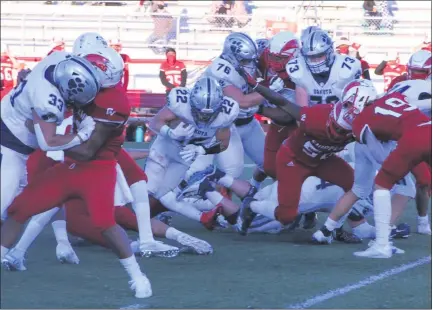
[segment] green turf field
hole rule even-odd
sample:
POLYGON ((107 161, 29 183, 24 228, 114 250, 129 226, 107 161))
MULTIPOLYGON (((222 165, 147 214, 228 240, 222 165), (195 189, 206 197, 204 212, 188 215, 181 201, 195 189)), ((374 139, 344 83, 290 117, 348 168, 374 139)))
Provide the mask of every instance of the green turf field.
MULTIPOLYGON (((27 272, 1 272, 1 308, 8 308, 225 308, 289 308, 294 307, 317 308, 431 308, 431 238, 413 233, 407 240, 399 240, 394 243, 407 252, 402 255, 396 255, 388 260, 356 258, 351 252, 366 248, 367 241, 362 245, 345 245, 337 243, 327 246, 318 246, 309 244, 310 237, 313 232, 300 229, 292 233, 284 233, 280 235, 252 235, 243 237, 233 232, 208 232, 197 223, 184 218, 174 218, 174 226, 190 234, 206 240, 213 245, 215 252, 210 256, 182 255, 176 258, 139 258, 139 264, 152 282, 154 296, 148 299, 135 299, 128 287, 128 277, 114 255, 109 250, 96 246, 75 247, 81 265, 61 265, 55 259, 55 239, 49 226, 28 251, 27 272)), ((402 220, 416 230, 416 210, 412 203, 407 209, 402 220)), ((245 170, 244 178, 250 178, 252 171, 250 167, 245 170)), ((324 221, 326 215, 320 215, 320 224, 324 221)))

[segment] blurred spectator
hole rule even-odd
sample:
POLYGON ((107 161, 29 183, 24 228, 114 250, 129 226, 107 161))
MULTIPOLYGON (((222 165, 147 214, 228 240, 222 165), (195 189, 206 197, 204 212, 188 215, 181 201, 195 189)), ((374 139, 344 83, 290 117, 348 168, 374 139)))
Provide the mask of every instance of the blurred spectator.
MULTIPOLYGON (((165 1, 153 1, 152 3, 151 16, 153 20, 154 25, 154 29, 151 35, 147 38, 146 43, 150 44, 154 43, 160 45, 167 45, 169 39, 168 35, 173 25, 173 17, 169 13, 165 7, 165 1)), ((155 54, 159 54, 163 53, 163 48, 154 46, 149 46, 155 54)))
POLYGON ((355 51, 355 57, 361 62, 362 76, 365 80, 366 79, 370 80, 371 78, 369 72, 370 67, 368 62, 364 59, 366 55, 365 48, 364 48, 359 44, 354 42, 351 46, 351 49, 355 51))
POLYGON ((377 1, 378 11, 380 15, 383 19, 378 23, 381 28, 385 28, 390 31, 393 30, 393 23, 392 14, 390 11, 389 2, 391 1, 384 0, 382 1, 377 1))
POLYGON ((51 54, 56 51, 65 51, 65 43, 63 39, 63 38, 54 37, 51 42, 50 46, 49 47, 49 51, 47 54, 47 56, 51 54))
POLYGON ((210 14, 211 16, 208 17, 208 21, 213 24, 221 28, 231 28, 236 25, 239 27, 243 27, 249 22, 250 18, 247 12, 244 1, 234 1, 227 0, 225 1, 212 1, 212 4, 210 14), (212 16, 214 15, 224 15, 222 16, 212 16))
POLYGON ((369 65, 366 61, 362 59, 360 52, 361 45, 357 44, 358 43, 353 43, 350 41, 345 37, 340 37, 335 43, 336 48, 335 48, 337 53, 340 54, 348 55, 358 59, 361 63, 362 74, 362 78, 370 80, 369 69, 369 65))
POLYGON ((400 64, 400 59, 398 53, 394 52, 388 52, 385 60, 382 61, 375 70, 375 75, 384 75, 384 91, 387 90, 392 80, 396 77, 401 75, 406 72, 406 65, 400 64))
POLYGON ((124 62, 124 72, 123 77, 121 82, 123 87, 124 87, 125 91, 128 89, 129 81, 129 68, 130 58, 127 54, 121 53, 122 49, 122 44, 119 39, 114 39, 109 41, 109 45, 119 53, 122 58, 124 62))
POLYGON ((376 2, 377 1, 365 0, 363 6, 364 12, 365 22, 363 26, 372 29, 376 30, 380 29, 380 19, 371 19, 367 17, 381 17, 381 15, 378 11, 378 8, 376 2))
POLYGON ((7 45, 1 42, 1 59, 0 57, 1 64, 0 71, 1 75, 0 82, 0 100, 16 85, 16 81, 18 64, 15 58, 11 54, 7 45))
POLYGON ((183 62, 176 60, 176 52, 174 48, 167 48, 166 53, 166 61, 161 64, 160 69, 160 78, 161 82, 166 88, 166 94, 168 94, 172 88, 179 87, 177 86, 185 87, 187 79, 187 71, 185 66, 183 62))
POLYGON ((139 12, 143 10, 144 13, 146 13, 148 9, 152 7, 152 0, 140 0, 139 2, 138 0, 137 6, 135 10, 137 12, 139 12))

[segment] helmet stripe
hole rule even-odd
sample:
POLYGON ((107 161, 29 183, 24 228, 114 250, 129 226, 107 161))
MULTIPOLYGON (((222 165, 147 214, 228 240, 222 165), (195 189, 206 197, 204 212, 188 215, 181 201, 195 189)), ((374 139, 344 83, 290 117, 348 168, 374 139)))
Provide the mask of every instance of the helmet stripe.
POLYGON ((87 65, 76 57, 73 57, 69 59, 79 64, 91 75, 94 80, 95 83, 98 87, 99 89, 100 84, 98 79, 97 78, 93 73, 87 66, 87 65))
POLYGON ((207 90, 208 94, 207 99, 207 103, 206 108, 208 109, 210 108, 211 94, 211 87, 210 78, 205 79, 207 80, 207 90))
POLYGON ((314 51, 313 44, 314 39, 315 35, 315 34, 314 32, 311 36, 310 43, 310 51, 314 51))

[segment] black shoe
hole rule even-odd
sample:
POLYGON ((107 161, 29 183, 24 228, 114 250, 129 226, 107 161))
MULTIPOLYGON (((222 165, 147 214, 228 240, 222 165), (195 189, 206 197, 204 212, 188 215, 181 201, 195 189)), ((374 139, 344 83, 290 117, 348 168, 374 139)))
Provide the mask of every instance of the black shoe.
POLYGON ((392 229, 390 235, 390 239, 405 239, 409 237, 410 233, 410 227, 408 224, 404 223, 401 223, 396 226, 397 227, 392 229))
POLYGON ((241 207, 239 215, 239 217, 241 221, 241 227, 239 233, 244 236, 247 234, 248 229, 253 221, 254 219, 257 214, 251 210, 250 206, 251 202, 255 201, 257 200, 251 197, 245 197, 243 201, 241 207))
POLYGON ((341 228, 334 230, 334 239, 338 241, 350 244, 355 244, 362 243, 362 241, 359 237, 352 233, 350 233, 341 228))
POLYGON ((216 183, 220 180, 220 179, 226 175, 226 174, 227 173, 223 172, 217 168, 215 168, 214 172, 206 177, 210 180, 209 181, 216 183))
POLYGON ((310 212, 312 213, 308 213, 304 214, 304 218, 303 229, 311 229, 315 228, 315 227, 317 223, 317 214, 314 212, 310 212))

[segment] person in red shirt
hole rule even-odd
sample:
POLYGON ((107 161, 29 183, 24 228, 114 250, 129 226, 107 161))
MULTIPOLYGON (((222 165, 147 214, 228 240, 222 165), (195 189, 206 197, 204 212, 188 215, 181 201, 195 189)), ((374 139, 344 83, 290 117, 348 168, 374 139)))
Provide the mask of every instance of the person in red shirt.
POLYGON ((109 40, 109 45, 120 54, 124 62, 124 69, 123 78, 121 82, 126 92, 127 88, 128 90, 129 80, 129 64, 131 60, 129 56, 125 53, 121 53, 122 49, 122 44, 119 39, 109 40))
MULTIPOLYGON (((285 225, 293 222, 297 216, 302 183, 311 175, 341 187, 345 191, 349 191, 354 181, 354 172, 351 166, 344 160, 334 154, 343 150, 348 143, 353 142, 351 123, 354 114, 360 112, 368 98, 364 96, 365 102, 361 102, 356 105, 350 103, 323 104, 310 107, 301 107, 292 103, 279 94, 259 84, 248 74, 244 73, 247 81, 250 86, 268 100, 288 113, 299 122, 299 126, 282 144, 277 154, 278 204, 274 212, 275 219, 285 225)), ((241 229, 245 232, 255 216, 247 204, 240 214, 243 223, 241 229)), ((350 243, 359 243, 360 239, 352 234, 344 232, 346 236, 341 240, 350 243)))
POLYGON ((413 80, 420 79, 424 80, 431 74, 432 70, 432 56, 430 51, 424 50, 420 50, 412 54, 407 64, 407 72, 399 76, 394 78, 388 86, 387 91, 392 88, 396 84, 403 81, 408 80, 413 80))
POLYGON ((17 69, 18 64, 16 60, 9 52, 7 45, 1 42, 1 66, 0 70, 1 78, 0 100, 16 85, 17 69))
POLYGON ((183 62, 176 60, 176 52, 174 48, 166 48, 166 61, 161 64, 160 69, 160 78, 161 82, 166 88, 167 95, 170 91, 170 90, 178 86, 185 87, 187 79, 187 71, 185 66, 183 62))
POLYGON ((375 70, 375 75, 384 75, 384 92, 388 89, 391 82, 394 78, 401 75, 406 72, 406 66, 400 63, 400 59, 398 54, 392 52, 388 52, 387 56, 387 60, 383 60, 378 66, 375 70))
POLYGON ((398 91, 389 93, 378 99, 356 116, 353 122, 353 133, 359 143, 366 144, 369 148, 380 147, 381 142, 397 141, 397 146, 384 161, 375 179, 375 188, 373 196, 376 230, 376 241, 370 248, 362 252, 356 252, 355 256, 388 258, 392 256, 392 249, 389 241, 391 212, 391 188, 417 165, 425 161, 431 168, 432 144, 432 130, 431 119, 415 107, 410 105, 410 100, 402 93, 398 91))

